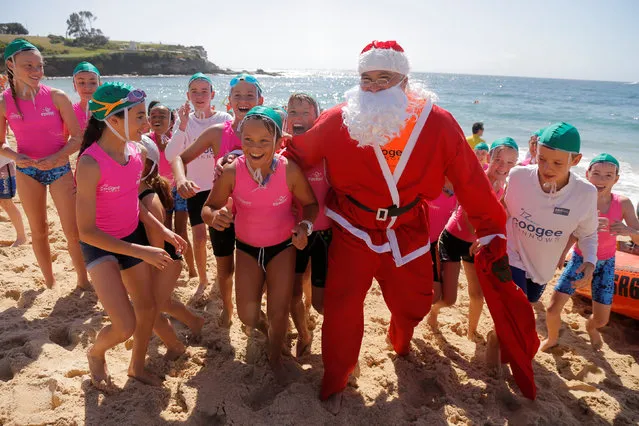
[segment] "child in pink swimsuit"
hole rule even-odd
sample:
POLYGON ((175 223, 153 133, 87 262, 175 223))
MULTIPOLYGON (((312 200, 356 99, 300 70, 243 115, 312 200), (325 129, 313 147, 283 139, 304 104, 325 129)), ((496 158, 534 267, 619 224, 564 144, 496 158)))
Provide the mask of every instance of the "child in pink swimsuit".
MULTIPOLYGON (((619 161, 610 154, 604 153, 593 158, 585 176, 598 190, 599 229, 598 233, 597 260, 591 283, 592 305, 592 313, 586 322, 586 328, 590 336, 592 347, 597 350, 604 345, 598 330, 608 323, 615 290, 615 255, 618 235, 630 236, 634 243, 639 243, 639 221, 631 201, 626 197, 611 192, 614 185, 619 179, 619 161)), ((556 285, 546 317, 548 336, 541 346, 541 350, 547 350, 558 344, 559 332, 561 325, 561 313, 565 304, 575 291, 574 281, 582 276, 576 272, 584 261, 584 255, 576 245, 572 256, 556 285)), ((573 244, 575 240, 570 240, 569 247, 573 244)))
POLYGON ((186 242, 166 228, 145 208, 141 208, 138 199, 138 188, 144 166, 145 155, 131 139, 139 139, 148 127, 144 102, 145 93, 126 84, 109 82, 98 88, 89 104, 92 114, 84 136, 77 167, 77 191, 78 227, 81 238, 82 254, 98 297, 111 321, 99 334, 87 354, 92 381, 96 384, 110 381, 105 359, 106 351, 134 335, 134 341, 128 375, 148 384, 160 385, 160 378, 145 368, 145 356, 153 329, 164 342, 176 341, 175 334, 169 322, 161 321, 156 303, 159 289, 153 282, 150 265, 162 270, 171 263, 171 257, 164 249, 150 246, 145 231, 145 225, 175 247, 178 254, 184 250, 186 242))
MULTIPOLYGON (((200 135, 197 139, 181 153, 174 158, 173 165, 175 179, 180 195, 187 198, 192 198, 202 197, 202 205, 208 194, 201 191, 203 184, 196 182, 195 171, 210 184, 215 180, 215 166, 230 153, 241 148, 241 142, 236 133, 240 123, 250 109, 263 103, 262 90, 260 85, 255 77, 241 73, 230 81, 229 101, 234 113, 234 118, 207 128, 200 135), (196 160, 206 153, 214 156, 214 167, 204 168, 197 167, 196 160), (188 170, 190 174, 187 179, 184 166, 190 163, 188 170)), ((223 305, 219 320, 220 326, 230 327, 233 310, 232 292, 233 286, 235 239, 235 230, 232 224, 228 228, 222 229, 209 228, 209 235, 216 260, 217 275, 216 279, 223 305)), ((200 213, 203 207, 199 206, 198 211, 188 213, 192 216, 197 213, 201 219, 200 213)), ((202 292, 204 287, 200 286, 196 292, 202 292)))
MULTIPOLYGON (((471 247, 476 240, 475 230, 470 223, 463 208, 458 206, 446 225, 440 236, 438 246, 439 255, 442 265, 442 299, 434 304, 428 317, 428 324, 436 328, 438 324, 437 318, 440 311, 443 307, 451 306, 456 302, 458 282, 460 270, 460 261, 464 261, 464 271, 468 282, 469 304, 469 320, 467 336, 469 340, 474 341, 483 305, 483 295, 474 264, 474 257, 471 253, 471 247)), ((502 197, 507 176, 511 168, 517 164, 518 154, 518 146, 512 138, 505 137, 494 141, 491 145, 489 153, 489 163, 486 172, 488 178, 495 190, 498 200, 502 197)))
POLYGON ((281 357, 286 335, 295 271, 295 248, 302 249, 306 246, 318 209, 317 201, 299 166, 274 153, 282 135, 282 123, 280 115, 271 108, 254 107, 246 116, 241 125, 243 155, 224 167, 223 172, 216 181, 202 212, 203 218, 207 224, 217 230, 227 229, 234 221, 237 247, 236 297, 238 313, 241 321, 249 327, 260 329, 268 338, 269 346, 268 351, 269 361, 279 381, 284 380, 286 376, 281 357), (266 280, 268 322, 261 315, 262 288, 266 280), (303 212, 301 221, 297 223, 291 208, 294 197, 300 202, 303 212), (236 212, 235 219, 227 203, 231 195, 236 212))
POLYGON ((100 84, 100 74, 97 68, 89 62, 83 61, 76 66, 73 72, 73 82, 74 88, 80 97, 80 101, 72 106, 82 130, 86 129, 87 124, 89 117, 89 110, 88 103, 100 84))
POLYGON ((15 39, 5 47, 4 58, 8 73, 9 87, 0 98, 0 154, 14 161, 17 169, 16 182, 20 199, 30 225, 33 250, 47 287, 52 289, 56 284, 51 258, 48 221, 45 207, 48 188, 53 199, 68 244, 68 248, 77 276, 78 288, 89 289, 90 285, 80 250, 76 219, 74 182, 68 157, 80 148, 82 132, 75 116, 71 102, 64 92, 41 84, 44 73, 42 56, 35 46, 23 39, 15 39), (17 153, 6 142, 6 122, 10 126, 16 137, 17 153))

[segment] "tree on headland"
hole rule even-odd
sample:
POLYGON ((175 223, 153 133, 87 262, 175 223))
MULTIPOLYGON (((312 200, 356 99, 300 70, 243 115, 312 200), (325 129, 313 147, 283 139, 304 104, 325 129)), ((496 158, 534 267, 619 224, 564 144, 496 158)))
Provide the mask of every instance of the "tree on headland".
POLYGON ((93 28, 93 22, 98 18, 89 11, 81 11, 76 13, 72 13, 66 21, 67 27, 66 35, 75 38, 72 42, 68 43, 73 46, 90 46, 94 47, 98 46, 102 46, 108 43, 108 37, 105 36, 100 29, 93 28))
POLYGON ((29 33, 28 31, 22 24, 14 22, 15 23, 0 23, 0 32, 1 34, 24 35, 28 35, 29 33))

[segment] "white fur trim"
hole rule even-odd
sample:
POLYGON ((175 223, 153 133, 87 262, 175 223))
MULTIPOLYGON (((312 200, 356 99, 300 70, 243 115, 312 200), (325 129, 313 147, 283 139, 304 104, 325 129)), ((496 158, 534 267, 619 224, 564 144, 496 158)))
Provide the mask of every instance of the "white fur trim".
POLYGON ((410 68, 409 62, 405 53, 390 49, 386 49, 372 48, 359 56, 358 73, 361 74, 365 72, 376 71, 387 71, 396 72, 403 75, 408 75, 410 68))

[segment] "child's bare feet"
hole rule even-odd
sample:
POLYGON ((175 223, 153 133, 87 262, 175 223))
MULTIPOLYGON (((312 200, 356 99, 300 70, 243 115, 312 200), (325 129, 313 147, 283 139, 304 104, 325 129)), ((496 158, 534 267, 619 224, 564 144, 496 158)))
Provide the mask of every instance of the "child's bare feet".
POLYGON ((229 328, 232 324, 232 310, 228 310, 224 307, 219 316, 218 321, 218 325, 221 327, 225 328, 229 328))
POLYGON ((305 333, 299 333, 298 336, 296 346, 296 356, 297 358, 301 357, 310 351, 311 344, 313 339, 313 334, 307 330, 305 333))
POLYGON ((547 338, 541 342, 539 350, 541 352, 547 352, 558 345, 558 341, 557 339, 553 339, 547 338))
POLYGON ((339 392, 332 395, 326 400, 321 403, 327 411, 334 415, 338 415, 341 410, 342 401, 343 397, 343 392, 339 392))
POLYGON ((430 313, 427 316, 427 323, 433 331, 435 331, 439 329, 438 316, 438 311, 435 309, 431 309, 430 313))
POLYGON ((92 384, 97 387, 101 385, 103 382, 108 385, 112 384, 111 383, 111 378, 108 372, 105 359, 104 357, 96 356, 91 353, 92 347, 87 352, 87 357, 91 379, 92 384))
POLYGON ((140 371, 135 371, 133 368, 129 367, 128 372, 129 377, 139 381, 144 384, 157 387, 162 386, 163 380, 159 377, 145 368, 140 369, 140 371))
POLYGON ((201 337, 202 330, 205 323, 205 319, 203 317, 195 315, 195 322, 190 328, 189 326, 191 333, 191 338, 195 340, 196 341, 200 339, 201 337))
POLYGON ((486 364, 490 370, 494 370, 497 375, 499 375, 501 371, 501 362, 499 342, 496 334, 494 330, 491 330, 487 336, 486 359, 486 364))
POLYGON ((16 241, 9 247, 17 247, 27 242, 26 236, 23 235, 16 238, 16 241))
POLYGON ((201 298, 204 294, 205 290, 208 285, 208 282, 202 282, 201 280, 192 297, 193 301, 194 300, 201 298))
POLYGON ((288 360, 284 360, 280 358, 279 360, 270 364, 276 380, 280 385, 285 386, 295 381, 299 378, 301 374, 299 366, 295 362, 288 360))
POLYGON ((603 346, 603 341, 600 333, 598 329, 593 327, 590 325, 590 321, 588 321, 587 324, 587 331, 590 337, 591 344, 593 349, 597 351, 601 350, 603 346))
POLYGON ((52 290, 57 291, 59 287, 55 278, 53 278, 49 281, 48 281, 45 279, 44 285, 50 290, 52 290))
POLYGON ((85 291, 89 291, 92 290, 92 286, 90 281, 89 280, 87 276, 81 277, 83 278, 78 277, 77 284, 77 288, 85 291))
POLYGON ((176 360, 186 352, 186 347, 182 344, 180 343, 179 345, 174 348, 167 348, 167 351, 164 357, 167 361, 174 361, 176 360))

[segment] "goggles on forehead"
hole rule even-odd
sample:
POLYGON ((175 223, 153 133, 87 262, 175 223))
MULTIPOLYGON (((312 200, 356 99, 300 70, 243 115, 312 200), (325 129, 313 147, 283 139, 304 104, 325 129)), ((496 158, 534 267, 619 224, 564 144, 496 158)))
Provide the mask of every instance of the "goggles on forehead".
POLYGON ((261 93, 261 87, 258 81, 254 76, 248 75, 241 75, 233 78, 230 82, 230 87, 232 88, 236 86, 240 81, 246 81, 246 82, 254 85, 258 90, 258 94, 261 93))
POLYGON ((146 93, 140 89, 136 89, 129 92, 126 97, 119 100, 115 102, 103 102, 92 98, 92 102, 103 106, 100 108, 91 112, 95 113, 98 112, 105 111, 104 118, 108 117, 117 107, 126 103, 136 104, 142 102, 146 97, 146 93))

